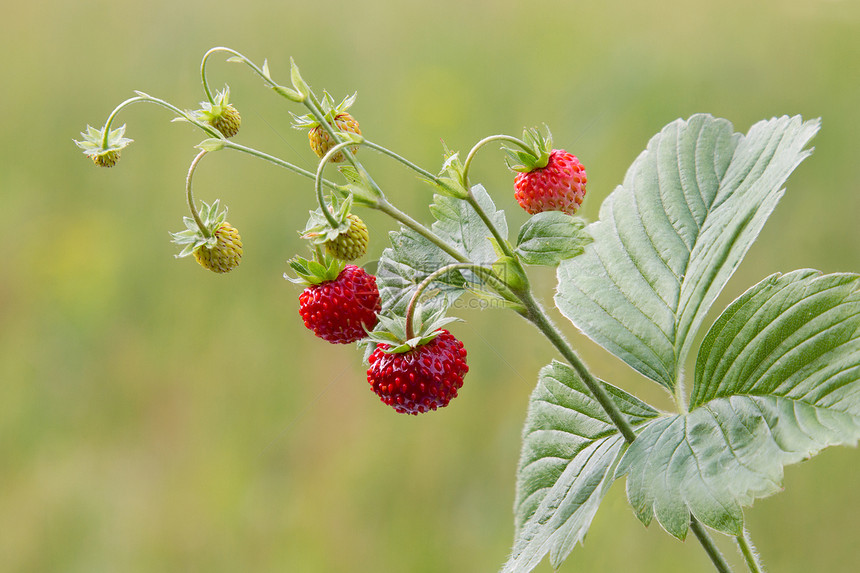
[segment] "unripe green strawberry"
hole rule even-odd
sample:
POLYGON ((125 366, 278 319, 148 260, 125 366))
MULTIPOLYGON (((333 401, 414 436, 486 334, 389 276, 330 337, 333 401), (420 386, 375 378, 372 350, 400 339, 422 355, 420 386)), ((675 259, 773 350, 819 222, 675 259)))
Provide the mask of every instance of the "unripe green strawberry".
MULTIPOLYGON (((319 124, 308 132, 308 136, 311 148, 319 158, 323 158, 335 144, 330 135, 319 124)), ((358 122, 348 113, 344 112, 335 116, 333 126, 336 131, 348 132, 361 135, 361 133, 358 122)), ((345 156, 341 151, 331 156, 330 161, 334 163, 339 163, 345 161, 345 156)), ((358 150, 358 145, 350 148, 351 151, 354 155, 358 150)))
POLYGON ((201 108, 195 112, 197 119, 207 123, 219 131, 224 137, 229 138, 235 136, 238 132, 241 125, 241 116, 237 109, 229 102, 230 94, 228 86, 224 91, 218 91, 212 101, 201 102, 201 108))
POLYGON ((231 103, 222 108, 220 114, 210 119, 209 123, 226 137, 229 138, 234 136, 238 133, 241 123, 241 117, 239 112, 231 103))
POLYGON ((82 141, 75 140, 76 145, 83 150, 84 154, 90 157, 95 165, 102 167, 113 167, 119 161, 122 149, 128 146, 133 140, 124 137, 126 126, 125 125, 110 131, 106 126, 99 130, 87 125, 87 132, 82 132, 82 141))
POLYGON ((91 158, 96 165, 109 168, 114 166, 119 161, 121 154, 120 150, 111 150, 107 152, 99 155, 92 155, 91 158))
MULTIPOLYGON (((322 115, 328 125, 336 132, 361 136, 361 131, 358 123, 346 110, 354 103, 356 96, 355 94, 346 98, 339 104, 335 105, 332 96, 325 91, 320 104, 322 115)), ((321 159, 337 144, 313 113, 300 116, 292 113, 294 121, 293 127, 297 129, 308 129, 308 135, 310 146, 316 155, 321 159)), ((338 151, 329 160, 334 163, 344 162, 345 158, 344 152, 338 151)), ((357 153, 358 146, 348 147, 353 154, 357 153)))
POLYGON ((243 251, 242 241, 236 228, 224 221, 215 231, 216 244, 212 247, 202 245, 192 252, 194 257, 201 266, 217 273, 225 273, 230 271, 239 264, 243 251))
POLYGON ((183 247, 177 258, 185 257, 193 254, 198 263, 205 268, 218 273, 226 273, 238 266, 243 253, 243 246, 238 230, 225 221, 227 212, 226 208, 220 209, 220 201, 216 200, 212 205, 202 202, 197 217, 183 217, 186 230, 176 233, 171 233, 173 242, 183 247))
POLYGON ((347 217, 350 223, 349 228, 346 233, 340 234, 335 238, 326 242, 325 247, 326 251, 329 255, 344 261, 352 261, 361 257, 366 253, 369 241, 369 235, 367 227, 363 221, 357 216, 350 213, 347 217))

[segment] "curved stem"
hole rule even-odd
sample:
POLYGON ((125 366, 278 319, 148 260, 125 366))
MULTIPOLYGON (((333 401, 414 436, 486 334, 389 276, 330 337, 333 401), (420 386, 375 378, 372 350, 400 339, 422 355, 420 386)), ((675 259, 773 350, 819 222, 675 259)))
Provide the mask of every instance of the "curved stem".
POLYGON ((753 544, 748 530, 744 528, 743 533, 735 538, 740 551, 744 558, 748 568, 751 573, 764 573, 764 568, 757 550, 753 544))
POLYGON ((478 274, 489 272, 489 269, 473 263, 454 263, 438 269, 423 279, 416 289, 409 301, 406 312, 406 339, 411 340, 415 335, 413 329, 413 318, 420 296, 429 284, 440 277, 450 272, 458 270, 472 270, 478 274))
POLYGON ((321 209, 329 224, 333 228, 337 228, 340 224, 327 207, 324 200, 322 189, 322 174, 326 166, 330 161, 332 157, 334 157, 344 149, 354 143, 350 141, 337 144, 330 149, 319 162, 315 178, 315 190, 318 202, 321 209))
POLYGON ((199 162, 208 152, 203 150, 194 158, 189 168, 186 180, 186 199, 193 218, 204 237, 209 238, 211 234, 202 221, 194 204, 194 200, 192 190, 192 178, 199 162))
POLYGON ((733 573, 731 568, 720 551, 716 546, 713 540, 700 522, 691 516, 690 528, 696 536, 708 555, 718 572, 723 573, 733 573))
POLYGON ((201 74, 204 90, 208 99, 212 104, 214 101, 208 83, 206 75, 206 64, 208 59, 213 53, 220 52, 225 52, 237 57, 263 79, 266 84, 280 94, 292 101, 299 101, 288 95, 295 93, 291 89, 276 83, 263 70, 244 55, 232 49, 225 47, 213 47, 204 54, 201 64, 201 74))
POLYGON ((468 178, 470 166, 477 152, 485 145, 494 141, 505 141, 516 145, 531 153, 532 149, 527 144, 518 138, 506 135, 493 135, 485 138, 476 143, 469 153, 463 164, 463 183, 467 190, 470 188, 468 178))
MULTIPOLYGON (((254 149, 236 143, 229 140, 224 140, 224 147, 236 150, 253 156, 289 170, 312 180, 317 179, 314 173, 294 165, 279 158, 254 149)), ((338 185, 323 178, 321 183, 334 190, 341 191, 346 191, 345 187, 338 185)))
POLYGON ((166 108, 174 112, 182 118, 198 127, 212 137, 220 139, 224 139, 223 135, 213 128, 197 120, 184 111, 165 101, 143 93, 138 92, 140 95, 128 99, 120 103, 111 113, 105 123, 103 145, 106 149, 108 142, 108 135, 110 131, 110 127, 120 110, 134 103, 141 102, 149 102, 166 108))

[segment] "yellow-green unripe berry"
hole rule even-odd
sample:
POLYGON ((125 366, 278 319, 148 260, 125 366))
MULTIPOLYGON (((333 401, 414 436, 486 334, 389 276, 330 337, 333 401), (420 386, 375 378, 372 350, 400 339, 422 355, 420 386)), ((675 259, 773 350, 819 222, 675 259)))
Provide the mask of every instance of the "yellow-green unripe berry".
POLYGON ((369 234, 366 224, 357 216, 350 213, 347 217, 350 222, 349 229, 334 239, 330 240, 325 243, 326 252, 331 256, 346 261, 351 261, 359 258, 366 253, 369 241, 369 234))
POLYGON ((221 113, 209 120, 210 125, 215 128, 227 138, 233 137, 238 133, 241 123, 241 116, 237 109, 231 103, 222 108, 221 113))
POLYGON ((224 221, 214 233, 218 243, 211 248, 204 245, 196 249, 193 254, 198 263, 205 268, 218 273, 225 273, 230 271, 238 265, 243 253, 243 248, 240 236, 236 228, 224 221))
MULTIPOLYGON (((319 124, 308 132, 309 143, 312 149, 319 158, 323 158, 330 149, 334 147, 335 143, 327 132, 319 124)), ((357 135, 361 135, 361 131, 358 123, 349 113, 343 112, 336 116, 334 122, 334 127, 336 131, 349 132, 357 135)), ((339 163, 344 161, 345 157, 342 152, 338 152, 329 159, 334 163, 339 163)), ((349 147, 354 155, 358 150, 358 146, 349 147)))
POLYGON ((95 164, 101 167, 105 167, 109 168, 114 166, 119 160, 121 155, 120 150, 111 150, 104 153, 90 156, 95 164))

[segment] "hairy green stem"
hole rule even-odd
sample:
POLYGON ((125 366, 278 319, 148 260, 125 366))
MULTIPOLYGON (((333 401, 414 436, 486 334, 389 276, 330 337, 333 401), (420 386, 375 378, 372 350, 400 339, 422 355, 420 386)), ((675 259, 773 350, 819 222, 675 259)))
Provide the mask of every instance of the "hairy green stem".
POLYGON ((744 558, 750 573, 764 573, 764 568, 757 550, 753 544, 748 530, 744 528, 743 533, 735 538, 740 551, 744 558))
POLYGON ((326 166, 334 156, 342 150, 352 144, 352 142, 343 142, 332 147, 319 162, 315 178, 315 190, 317 199, 320 207, 330 226, 335 230, 340 224, 325 204, 322 188, 322 174, 326 166))
POLYGON ((532 149, 527 144, 518 138, 511 136, 500 134, 486 137, 478 142, 470 151, 465 160, 463 166, 463 183, 467 190, 470 188, 468 178, 469 171, 472 161, 479 150, 486 144, 496 141, 505 141, 514 144, 531 153, 532 149))
MULTIPOLYGON (((521 314, 534 324, 556 348, 573 368, 627 442, 631 443, 637 438, 633 427, 600 382, 592 374, 550 319, 545 311, 535 299, 527 283, 525 289, 519 289, 516 294, 526 309, 521 314)), ((694 532, 719 572, 730 573, 730 568, 705 529, 691 515, 691 527, 695 526, 694 532)), ((505 253, 519 263, 518 258, 510 250, 498 230, 477 202, 471 189, 467 187, 469 195, 466 200, 470 203, 505 253)))
POLYGON ((413 230, 425 238, 445 252, 458 262, 463 263, 470 263, 467 257, 436 235, 434 232, 395 207, 383 197, 374 208, 388 215, 405 226, 413 230))
POLYGON ((410 340, 415 337, 413 326, 414 313, 421 295, 428 285, 440 277, 450 272, 458 270, 472 270, 477 273, 486 272, 490 270, 473 263, 453 263, 436 270, 422 280, 419 284, 409 301, 406 312, 406 339, 410 340))
POLYGON ((201 76, 205 94, 210 103, 215 103, 208 83, 206 72, 206 66, 208 58, 213 54, 217 52, 226 52, 238 58, 247 65, 258 75, 262 78, 267 85, 279 94, 295 102, 299 102, 300 94, 291 89, 274 82, 270 76, 265 73, 263 69, 258 66, 251 60, 235 50, 225 47, 213 47, 204 54, 201 64, 201 76))
POLYGON ((732 570, 722 554, 702 524, 691 515, 690 528, 693 532, 708 555, 719 573, 732 573, 732 570))
POLYGON ((202 221, 195 206, 192 190, 192 178, 199 162, 208 152, 203 150, 194 158, 189 168, 186 179, 186 197, 189 209, 197 225, 203 236, 207 238, 211 237, 211 234, 202 221))
POLYGON ((373 149, 392 158, 418 173, 424 177, 424 178, 434 182, 438 182, 438 177, 417 165, 393 151, 371 141, 365 140, 362 144, 373 149))
POLYGON ((636 437, 634 429, 600 382, 593 376, 561 333, 551 321, 544 310, 535 299, 531 291, 528 290, 521 294, 520 299, 526 309, 525 318, 534 324, 556 348, 573 368, 628 443, 632 443, 636 437))

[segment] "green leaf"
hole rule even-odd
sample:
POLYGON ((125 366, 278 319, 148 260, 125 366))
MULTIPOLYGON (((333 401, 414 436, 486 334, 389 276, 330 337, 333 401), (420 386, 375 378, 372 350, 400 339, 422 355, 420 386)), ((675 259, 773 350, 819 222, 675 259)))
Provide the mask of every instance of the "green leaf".
POLYGON ((584 230, 585 222, 581 219, 572 217, 564 213, 556 211, 547 211, 535 215, 528 219, 520 230, 518 238, 516 252, 524 263, 534 265, 543 265, 552 266, 557 265, 560 261, 583 254, 585 246, 592 240, 584 230))
POLYGON ((212 152, 218 151, 224 148, 225 144, 225 140, 220 138, 209 138, 199 143, 196 147, 200 149, 205 151, 212 152))
MULTIPOLYGON (((624 439, 574 371, 567 365, 555 361, 541 370, 538 383, 530 399, 529 410, 523 434, 523 446, 518 472, 515 512, 516 536, 511 557, 503 568, 504 572, 530 572, 549 552, 552 567, 557 568, 577 543, 582 541, 603 497, 614 479, 614 469, 624 450, 624 439)), ((603 384, 622 411, 635 426, 652 419, 658 414, 653 408, 615 387, 603 384)))
POLYGON ((811 153, 804 148, 819 128, 819 121, 803 122, 800 117, 784 117, 756 123, 745 136, 733 132, 730 122, 705 115, 698 115, 671 123, 655 136, 629 169, 623 183, 602 203, 599 220, 586 228, 594 240, 582 256, 564 261, 559 266, 556 302, 561 312, 588 336, 647 377, 673 391, 693 339, 708 310, 745 255, 783 194, 782 185, 796 166, 811 153))
POLYGON ((860 274, 823 275, 806 270, 768 277, 732 303, 707 333, 698 357, 690 413, 660 418, 644 429, 622 459, 615 475, 629 474, 627 485, 628 498, 640 520, 647 525, 655 515, 666 531, 681 539, 686 536, 690 513, 707 526, 731 535, 740 535, 743 527, 742 506, 782 490, 783 466, 808 458, 829 445, 855 444, 860 437, 860 274))
MULTIPOLYGON (((383 312, 403 313, 414 291, 424 278, 441 267, 454 263, 455 259, 427 239, 412 230, 404 228, 389 234, 392 246, 384 251, 380 260, 377 275, 383 312)), ((490 232, 472 207, 465 201, 441 195, 436 195, 430 209, 436 220, 430 227, 440 238, 458 250, 475 264, 490 266, 498 257, 490 240, 490 232)), ((473 287, 483 285, 484 281, 470 271, 459 271, 445 274, 427 288, 431 296, 423 299, 424 305, 434 308, 448 307, 467 290, 467 281, 473 287)), ((496 209, 495 205, 483 187, 479 185, 472 188, 476 199, 500 231, 503 237, 507 237, 507 225, 504 212, 496 209)))

